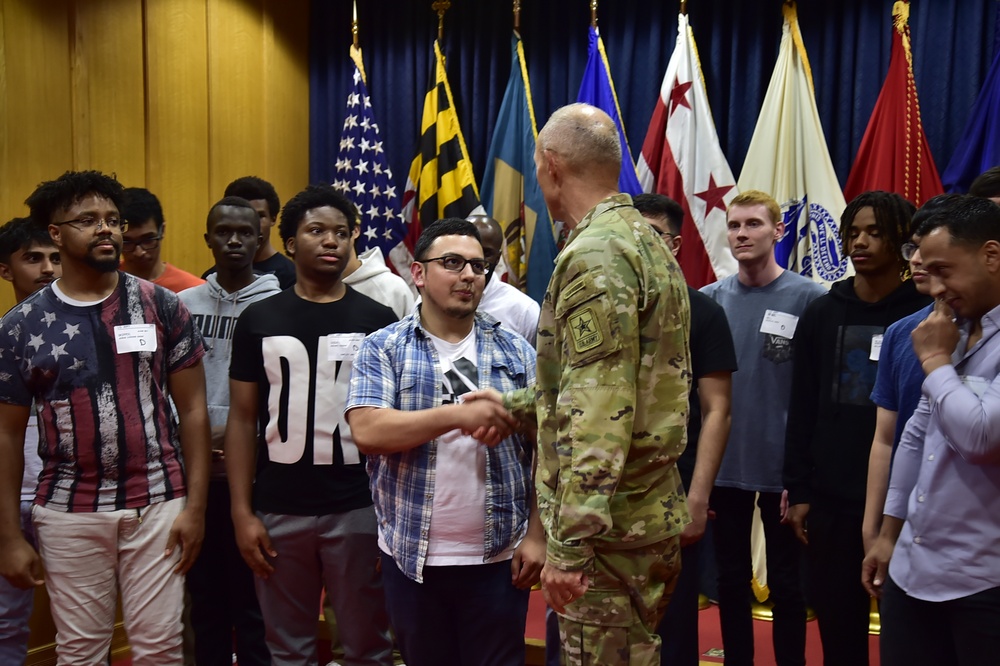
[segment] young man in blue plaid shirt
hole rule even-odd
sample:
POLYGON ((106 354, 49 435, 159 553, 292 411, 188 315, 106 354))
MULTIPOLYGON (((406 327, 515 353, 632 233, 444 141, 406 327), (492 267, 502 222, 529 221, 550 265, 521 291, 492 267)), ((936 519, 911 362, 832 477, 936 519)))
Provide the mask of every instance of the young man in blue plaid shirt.
POLYGON ((461 395, 487 387, 503 392, 535 384, 535 352, 525 340, 488 315, 476 312, 485 284, 487 265, 476 226, 464 220, 447 218, 428 227, 418 241, 411 273, 423 299, 418 310, 398 322, 365 338, 355 359, 346 411, 358 447, 366 456, 377 517, 387 609, 405 661, 410 666, 449 664, 522 666, 525 658, 523 638, 529 588, 537 581, 544 558, 544 535, 535 506, 532 479, 534 440, 510 431, 517 423, 503 407, 489 400, 462 402, 461 395), (485 441, 474 440, 470 433, 487 425, 485 441))

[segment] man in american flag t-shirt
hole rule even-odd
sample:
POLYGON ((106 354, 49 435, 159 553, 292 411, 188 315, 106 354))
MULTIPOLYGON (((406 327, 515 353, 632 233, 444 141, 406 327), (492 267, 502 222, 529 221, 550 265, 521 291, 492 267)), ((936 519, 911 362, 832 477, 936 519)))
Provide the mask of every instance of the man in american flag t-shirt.
POLYGON ((63 261, 63 277, 22 302, 0 322, 0 543, 0 573, 19 588, 42 584, 42 562, 57 632, 57 654, 61 663, 98 663, 107 652, 113 630, 116 592, 120 590, 133 659, 144 664, 180 664, 183 576, 198 554, 203 536, 209 457, 209 436, 201 339, 187 310, 170 291, 118 271, 124 222, 118 214, 122 188, 113 178, 91 171, 66 173, 59 179, 41 184, 27 201, 36 224, 46 225, 63 261), (22 442, 32 399, 38 407, 43 468, 32 513, 39 549, 37 554, 16 529, 15 479, 23 466, 22 442))

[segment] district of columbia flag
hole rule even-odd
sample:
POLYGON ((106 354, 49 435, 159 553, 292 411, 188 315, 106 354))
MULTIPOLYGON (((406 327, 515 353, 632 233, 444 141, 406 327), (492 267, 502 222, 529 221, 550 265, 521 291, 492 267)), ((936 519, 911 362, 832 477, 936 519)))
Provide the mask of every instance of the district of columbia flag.
MULTIPOLYGON (((359 250, 364 251, 377 247, 386 258, 393 249, 402 242, 406 234, 406 226, 400 211, 400 201, 387 160, 366 85, 366 78, 360 48, 352 45, 350 51, 354 67, 352 87, 347 99, 347 109, 336 161, 336 175, 332 185, 353 201, 358 210, 360 222, 359 250)), ((408 263, 404 272, 409 275, 408 263)))
POLYGON ((553 225, 538 183, 534 161, 537 131, 523 46, 519 35, 515 32, 512 38, 512 52, 511 73, 501 105, 490 147, 481 191, 483 206, 504 230, 506 244, 505 259, 509 270, 508 281, 541 303, 551 275, 557 250, 553 225))
POLYGON ((1000 10, 996 16, 994 47, 996 52, 982 89, 974 104, 968 121, 949 164, 942 174, 943 185, 950 192, 967 192, 973 180, 981 173, 1000 164, 1000 90, 1000 10))
POLYGON ((614 122, 618 130, 622 151, 622 162, 619 180, 619 191, 633 195, 642 193, 626 135, 605 49, 596 26, 590 26, 589 31, 589 41, 588 60, 576 101, 590 104, 605 111, 614 122))
POLYGON ((637 166, 640 183, 644 191, 663 194, 680 203, 686 215, 681 232, 682 242, 678 258, 689 286, 697 288, 736 273, 737 264, 729 248, 727 237, 726 214, 729 203, 738 192, 735 179, 720 146, 706 92, 695 40, 686 14, 679 14, 676 45, 666 70, 637 166))
POLYGON ((910 6, 908 2, 898 1, 893 4, 893 23, 891 55, 888 72, 845 186, 844 193, 848 201, 866 191, 882 190, 899 194, 919 207, 928 199, 944 192, 922 125, 918 97, 913 73, 910 31, 908 23, 910 6))
POLYGON ((474 180, 473 169, 459 123, 446 73, 444 58, 437 40, 435 40, 433 70, 424 102, 417 155, 412 162, 403 198, 403 217, 410 224, 404 244, 396 246, 390 255, 390 259, 407 282, 413 287, 409 268, 412 262, 412 252, 424 226, 443 218, 464 218, 475 212, 484 212, 480 204, 478 190, 474 180))
POLYGON ((779 264, 827 286, 853 272, 841 249, 839 221, 845 207, 845 200, 834 170, 816 106, 810 66, 799 28, 795 2, 783 4, 784 26, 778 57, 738 182, 739 191, 754 189, 769 193, 781 206, 785 231, 776 249, 779 264))

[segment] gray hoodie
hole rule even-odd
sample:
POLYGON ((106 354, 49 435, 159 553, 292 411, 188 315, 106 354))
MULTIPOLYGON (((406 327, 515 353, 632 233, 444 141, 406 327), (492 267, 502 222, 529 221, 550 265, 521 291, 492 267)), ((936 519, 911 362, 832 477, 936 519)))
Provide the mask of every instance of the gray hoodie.
POLYGON ((206 283, 180 292, 179 297, 190 311, 195 324, 204 338, 206 351, 203 361, 205 370, 208 408, 211 426, 225 426, 230 403, 229 388, 229 370, 232 336, 237 318, 249 304, 277 294, 281 291, 278 278, 270 274, 256 276, 255 280, 244 288, 230 294, 219 285, 217 275, 210 274, 206 283))

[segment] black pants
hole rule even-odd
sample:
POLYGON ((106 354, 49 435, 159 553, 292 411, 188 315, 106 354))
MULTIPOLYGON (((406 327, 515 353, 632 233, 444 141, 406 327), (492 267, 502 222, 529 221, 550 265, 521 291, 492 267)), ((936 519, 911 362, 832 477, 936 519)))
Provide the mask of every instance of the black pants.
POLYGON ((682 566, 677 582, 665 614, 656 631, 662 640, 660 666, 699 666, 698 605, 699 579, 702 542, 699 541, 681 549, 682 566))
POLYGON ((881 606, 881 623, 880 654, 882 666, 978 666, 995 663, 1000 659, 1000 587, 950 601, 932 602, 917 599, 906 595, 889 576, 884 588, 881 606))
POLYGON ((869 662, 870 597, 861 584, 861 567, 864 556, 862 536, 862 513, 842 512, 813 504, 807 519, 809 543, 807 550, 809 591, 809 601, 816 613, 821 637, 825 666, 867 666, 869 662))
POLYGON ((511 563, 507 561, 489 564, 457 566, 426 566, 423 570, 423 583, 418 583, 404 576, 391 556, 383 553, 381 557, 383 582, 388 612, 404 661, 411 666, 522 666, 525 662, 524 633, 530 591, 516 589, 511 583, 511 563))
POLYGON ((228 486, 225 480, 212 480, 209 485, 208 501, 205 519, 205 536, 200 555, 187 575, 187 584, 192 603, 191 617, 195 638, 195 653, 197 666, 231 666, 235 640, 235 649, 240 666, 269 666, 270 654, 265 642, 265 627, 256 595, 252 573, 239 552, 235 539, 230 511, 230 500, 228 486))
MULTIPOLYGON (((749 666, 753 665, 754 643, 751 609, 752 586, 751 531, 756 492, 716 486, 712 491, 711 504, 716 513, 714 531, 718 577, 720 622, 727 666, 749 666)), ((773 608, 772 640, 778 666, 803 666, 805 662, 805 633, 806 611, 801 586, 801 548, 790 528, 780 524, 780 493, 760 493, 758 500, 766 541, 767 581, 773 608)))

